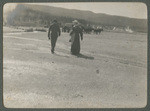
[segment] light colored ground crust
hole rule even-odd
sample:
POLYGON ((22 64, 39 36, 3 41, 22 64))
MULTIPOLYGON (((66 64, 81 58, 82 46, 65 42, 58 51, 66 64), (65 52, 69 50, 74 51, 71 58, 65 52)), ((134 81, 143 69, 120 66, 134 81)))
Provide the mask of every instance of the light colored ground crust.
POLYGON ((3 39, 4 47, 3 46, 4 52, 4 72, 3 76, 4 84, 4 103, 5 107, 12 108, 72 108, 70 107, 77 108, 101 108, 140 107, 145 107, 147 100, 147 39, 147 34, 138 33, 132 34, 123 33, 103 32, 99 35, 93 35, 85 34, 84 39, 81 43, 81 53, 84 55, 81 57, 77 57, 70 54, 70 49, 69 34, 63 33, 58 39, 56 47, 56 52, 53 56, 50 51, 50 42, 47 37, 47 32, 19 32, 11 33, 10 28, 5 27, 5 31, 3 39))

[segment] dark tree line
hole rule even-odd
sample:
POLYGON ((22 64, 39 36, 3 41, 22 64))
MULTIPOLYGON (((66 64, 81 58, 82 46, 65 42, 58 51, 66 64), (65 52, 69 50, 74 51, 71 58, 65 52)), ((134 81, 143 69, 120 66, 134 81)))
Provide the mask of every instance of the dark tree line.
POLYGON ((29 26, 42 26, 46 25, 49 26, 51 22, 55 19, 59 21, 62 27, 65 23, 71 23, 72 21, 76 19, 77 20, 82 24, 84 25, 89 24, 91 24, 91 22, 86 21, 82 19, 73 18, 66 16, 55 16, 48 13, 46 13, 42 12, 29 9, 25 9, 27 10, 23 10, 21 13, 17 13, 13 19, 13 21, 11 18, 12 23, 11 21, 11 25, 29 26))

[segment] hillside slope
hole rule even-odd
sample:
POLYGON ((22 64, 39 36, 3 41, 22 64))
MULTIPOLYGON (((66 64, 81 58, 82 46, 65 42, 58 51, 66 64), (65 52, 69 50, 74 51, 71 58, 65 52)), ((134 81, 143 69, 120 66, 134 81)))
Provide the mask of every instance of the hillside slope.
MULTIPOLYGON (((34 5, 24 4, 20 4, 18 5, 17 5, 15 10, 14 10, 10 13, 9 14, 7 18, 8 23, 12 24, 14 24, 9 22, 13 22, 18 24, 19 21, 21 22, 19 24, 23 24, 22 22, 29 22, 30 25, 31 21, 37 22, 40 24, 46 24, 51 20, 55 18, 62 22, 63 23, 71 22, 74 19, 78 19, 81 23, 88 24, 96 24, 104 26, 108 26, 125 27, 130 27, 130 28, 138 31, 143 30, 141 31, 146 31, 147 29, 147 20, 145 19, 138 19, 125 17, 108 15, 107 14, 95 13, 94 13, 90 11, 84 11, 72 9, 68 9, 60 8, 50 6, 34 5)), ((35 23, 32 22, 34 25, 35 23)))

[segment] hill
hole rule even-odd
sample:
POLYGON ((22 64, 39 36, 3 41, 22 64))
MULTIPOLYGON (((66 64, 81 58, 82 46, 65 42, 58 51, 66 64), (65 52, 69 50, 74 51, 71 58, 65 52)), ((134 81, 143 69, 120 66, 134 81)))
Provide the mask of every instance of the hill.
POLYGON ((147 20, 145 19, 138 19, 125 17, 109 15, 108 14, 94 13, 90 11, 84 11, 72 9, 68 9, 60 8, 50 6, 34 5, 24 4, 20 4, 16 6, 16 7, 13 11, 8 14, 7 19, 7 23, 11 25, 24 25, 39 26, 47 24, 49 24, 49 21, 56 19, 62 23, 66 23, 70 22, 75 19, 79 20, 82 24, 89 24, 105 26, 122 27, 129 27, 133 30, 138 31, 147 31, 147 20))

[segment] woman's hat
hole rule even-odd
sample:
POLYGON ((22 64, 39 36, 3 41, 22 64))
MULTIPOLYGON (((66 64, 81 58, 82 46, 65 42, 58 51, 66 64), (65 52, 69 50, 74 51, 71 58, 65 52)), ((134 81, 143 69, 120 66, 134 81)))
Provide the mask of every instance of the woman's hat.
POLYGON ((71 21, 74 23, 80 23, 76 20, 73 20, 75 21, 71 21))

